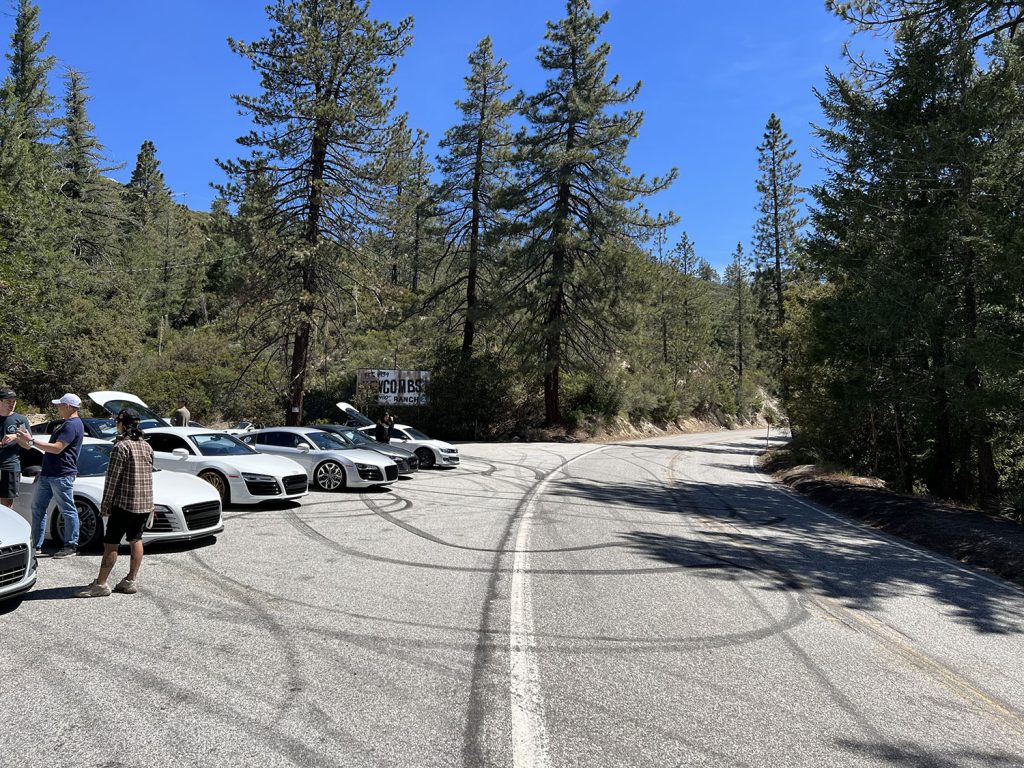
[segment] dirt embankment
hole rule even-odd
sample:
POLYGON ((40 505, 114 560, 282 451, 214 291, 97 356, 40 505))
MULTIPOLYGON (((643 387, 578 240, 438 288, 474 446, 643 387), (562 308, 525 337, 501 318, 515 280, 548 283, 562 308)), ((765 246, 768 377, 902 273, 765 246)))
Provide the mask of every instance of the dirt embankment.
POLYGON ((924 497, 899 494, 886 489, 881 481, 871 478, 859 478, 831 474, 813 465, 786 466, 768 459, 764 468, 802 494, 835 511, 964 563, 984 569, 1024 587, 1024 525, 1010 519, 991 516, 980 511, 924 497))

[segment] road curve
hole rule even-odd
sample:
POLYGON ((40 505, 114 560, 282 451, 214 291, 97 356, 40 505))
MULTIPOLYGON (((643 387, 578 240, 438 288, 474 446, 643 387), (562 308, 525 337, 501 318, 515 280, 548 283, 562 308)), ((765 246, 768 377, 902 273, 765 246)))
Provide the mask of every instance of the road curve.
POLYGON ((384 491, 312 494, 299 505, 226 511, 226 530, 216 542, 147 551, 139 595, 90 600, 66 599, 96 574, 97 557, 41 561, 38 587, 17 607, 0 608, 4 679, 0 701, 0 765, 507 766, 1024 766, 1024 591, 819 509, 758 473, 754 459, 765 444, 764 433, 728 432, 609 444, 467 444, 461 468, 420 473, 384 491))

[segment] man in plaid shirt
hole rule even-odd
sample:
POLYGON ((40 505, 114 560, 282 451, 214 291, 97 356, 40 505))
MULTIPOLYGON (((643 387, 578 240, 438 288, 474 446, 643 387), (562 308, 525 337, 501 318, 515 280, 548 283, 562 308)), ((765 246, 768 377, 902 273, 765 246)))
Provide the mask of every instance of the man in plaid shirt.
POLYGON ((100 514, 108 518, 104 538, 104 550, 98 577, 89 587, 77 593, 76 597, 93 597, 108 596, 112 593, 107 580, 117 560, 120 541, 125 537, 131 546, 130 573, 114 587, 114 591, 130 594, 137 592, 136 582, 143 556, 142 533, 153 510, 153 451, 139 428, 140 415, 132 409, 124 409, 118 414, 116 421, 118 436, 112 449, 106 475, 100 514))

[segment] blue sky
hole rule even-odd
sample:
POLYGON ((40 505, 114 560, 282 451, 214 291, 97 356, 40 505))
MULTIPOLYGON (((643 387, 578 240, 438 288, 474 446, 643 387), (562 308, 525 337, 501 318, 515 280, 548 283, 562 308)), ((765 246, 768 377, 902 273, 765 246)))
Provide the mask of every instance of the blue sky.
MULTIPOLYGON (((703 3, 674 0, 592 0, 595 9, 612 13, 603 38, 611 44, 609 72, 620 74, 624 83, 644 82, 636 107, 645 113, 645 123, 629 154, 633 172, 657 175, 678 167, 679 179, 670 190, 649 200, 652 211, 673 209, 682 221, 669 235, 669 246, 686 230, 696 243, 698 253, 722 270, 739 240, 747 249, 756 215, 756 150, 769 115, 775 111, 794 142, 807 186, 821 178, 821 161, 814 156, 811 123, 821 121, 812 87, 822 85, 826 66, 842 69, 841 49, 851 30, 825 10, 824 0, 735 0, 729 3, 703 3)), ((238 156, 235 140, 246 128, 229 94, 256 91, 256 79, 244 60, 230 52, 225 38, 256 39, 268 29, 261 0, 177 0, 173 2, 39 0, 41 29, 50 34, 48 52, 59 59, 51 91, 59 97, 65 89, 59 73, 68 65, 85 73, 92 98, 88 111, 109 157, 127 167, 110 175, 127 180, 142 141, 153 140, 168 185, 189 207, 206 210, 214 194, 209 184, 222 179, 213 159, 238 156)), ((370 14, 389 21, 413 15, 415 42, 395 75, 400 110, 409 112, 411 125, 428 131, 433 146, 458 117, 454 101, 462 96, 468 55, 484 35, 491 35, 496 54, 506 60, 512 88, 533 91, 545 78, 534 58, 548 21, 564 15, 562 0, 420 0, 374 0, 370 14)), ((5 52, 15 20, 10 5, 0 19, 5 52)))

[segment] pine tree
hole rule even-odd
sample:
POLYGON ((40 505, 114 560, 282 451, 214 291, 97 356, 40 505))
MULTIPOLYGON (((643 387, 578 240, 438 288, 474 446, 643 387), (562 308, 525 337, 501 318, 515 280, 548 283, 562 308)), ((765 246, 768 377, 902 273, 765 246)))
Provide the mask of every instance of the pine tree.
POLYGON ((509 121, 516 108, 515 100, 507 97, 510 87, 507 82, 505 60, 495 60, 490 37, 485 37, 469 57, 470 73, 465 79, 466 99, 456 102, 462 114, 461 122, 448 130, 440 145, 443 153, 439 161, 442 177, 442 194, 445 199, 449 269, 442 274, 442 286, 434 293, 443 294, 463 286, 464 304, 460 303, 450 311, 463 316, 462 354, 466 358, 472 357, 482 305, 486 303, 487 279, 497 260, 493 243, 487 243, 501 219, 495 204, 495 192, 507 184, 512 143, 509 121))
POLYGON ((618 76, 605 80, 609 45, 598 40, 609 14, 595 15, 586 0, 567 0, 565 19, 550 24, 537 60, 551 76, 540 92, 524 99, 523 115, 530 129, 518 137, 517 178, 507 203, 515 213, 511 233, 521 245, 504 284, 508 295, 519 302, 530 323, 529 344, 537 343, 544 383, 545 420, 550 426, 561 420, 560 378, 563 367, 577 365, 599 372, 620 333, 618 303, 622 266, 631 236, 648 233, 660 224, 634 202, 667 187, 675 179, 675 170, 662 180, 631 176, 625 161, 629 142, 639 131, 643 114, 629 109, 616 114, 611 110, 635 100, 640 83, 620 91, 618 76))
POLYGON ((760 199, 758 207, 759 217, 755 225, 753 246, 754 278, 753 289, 761 316, 757 327, 760 347, 767 355, 776 382, 781 384, 787 357, 782 330, 785 324, 785 301, 787 292, 794 278, 795 266, 792 259, 797 246, 798 229, 803 225, 798 209, 802 201, 797 184, 801 166, 794 161, 795 154, 790 137, 782 129, 781 120, 773 113, 767 122, 762 142, 758 147, 758 166, 760 173, 756 186, 760 199))
POLYGON ((125 219, 116 183, 104 178, 103 174, 119 167, 108 162, 87 113, 88 96, 84 76, 76 70, 69 68, 58 143, 56 150, 60 179, 60 191, 68 211, 68 231, 73 240, 72 247, 75 257, 95 266, 100 263, 112 266, 119 250, 119 227, 125 219))
POLYGON ((287 424, 301 423, 311 341, 329 317, 345 322, 337 300, 345 291, 345 278, 353 273, 361 237, 372 224, 385 178, 390 116, 394 102, 389 82, 396 60, 410 44, 411 18, 394 25, 370 19, 367 4, 348 0, 278 0, 267 8, 272 27, 268 36, 252 43, 228 40, 232 50, 247 59, 260 76, 262 90, 258 96, 235 95, 235 102, 252 117, 255 128, 238 141, 253 152, 251 157, 220 163, 231 181, 222 191, 236 201, 244 197, 247 185, 257 171, 265 174, 272 191, 272 205, 264 214, 264 226, 288 236, 290 245, 272 266, 278 281, 269 303, 286 293, 297 308, 289 334, 293 340, 289 363, 287 424))
POLYGON ((742 413, 749 404, 749 377, 754 336, 751 300, 751 288, 748 270, 748 261, 744 254, 742 243, 737 243, 732 260, 725 272, 725 284, 729 292, 729 311, 727 322, 732 348, 732 366, 734 377, 734 393, 737 409, 742 413))

